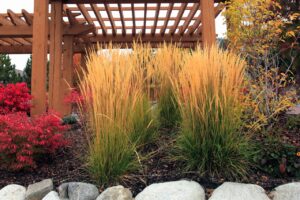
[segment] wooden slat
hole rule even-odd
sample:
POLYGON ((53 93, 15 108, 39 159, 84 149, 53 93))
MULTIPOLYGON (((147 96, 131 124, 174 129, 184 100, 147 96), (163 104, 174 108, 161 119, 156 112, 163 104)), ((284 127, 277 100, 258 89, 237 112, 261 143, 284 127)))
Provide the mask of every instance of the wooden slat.
POLYGON ((143 22, 142 35, 145 35, 146 31, 146 27, 147 17, 147 3, 145 3, 144 6, 144 17, 143 22))
POLYGON ((133 2, 131 5, 132 16, 133 26, 132 31, 132 35, 135 36, 136 34, 136 24, 135 9, 133 2))
POLYGON ((22 9, 22 13, 25 19, 26 22, 30 27, 33 23, 33 15, 29 13, 24 9, 22 9))
POLYGON ((95 4, 91 4, 91 6, 96 17, 102 29, 103 36, 104 35, 108 34, 107 33, 107 30, 105 26, 105 24, 98 10, 96 5, 95 4))
POLYGON ((31 115, 36 115, 44 113, 46 110, 46 73, 48 45, 48 12, 49 0, 34 0, 34 16, 35 20, 33 22, 33 38, 34 42, 32 48, 32 73, 31 88, 31 92, 34 97, 32 101, 33 106, 31 110, 31 115))
POLYGON ((165 19, 163 27, 160 32, 161 35, 164 35, 169 21, 171 14, 171 13, 173 9, 174 4, 172 2, 169 6, 166 16, 166 19, 165 19))
POLYGON ((22 45, 22 44, 18 42, 11 38, 2 38, 1 40, 11 45, 22 45))
POLYGON ((177 20, 176 18, 175 22, 170 31, 170 34, 173 35, 175 33, 178 26, 181 20, 183 14, 187 6, 187 4, 185 3, 183 3, 181 9, 180 8, 179 12, 177 16, 177 20))
POLYGON ((187 34, 191 34, 190 35, 194 33, 196 29, 200 26, 201 22, 201 19, 202 13, 200 13, 199 17, 196 19, 192 26, 188 27, 188 28, 187 34))
POLYGON ((22 25, 26 24, 26 22, 20 19, 12 10, 8 9, 8 10, 7 12, 10 18, 12 23, 15 25, 22 25))
POLYGON ((159 16, 159 12, 161 5, 162 4, 158 3, 155 11, 155 17, 153 26, 151 30, 151 34, 154 35, 155 35, 155 33, 157 26, 159 16))
POLYGON ((200 5, 202 16, 201 14, 202 28, 202 37, 203 45, 206 46, 211 46, 215 44, 216 40, 215 20, 214 3, 214 2, 210 0, 202 0, 200 1, 200 5))
POLYGON ((116 30, 114 20, 110 9, 110 5, 106 3, 104 5, 109 19, 112 29, 113 36, 114 35, 116 35, 116 30))
POLYGON ((122 34, 123 36, 126 35, 126 31, 124 19, 122 8, 120 3, 118 4, 118 8, 120 15, 120 16, 122 27, 122 34))
MULTIPOLYGON (((83 4, 77 4, 77 6, 87 22, 89 23, 87 24, 93 24, 93 21, 86 8, 83 4)), ((71 10, 70 8, 67 9, 71 10)))
POLYGON ((179 34, 182 35, 183 35, 185 31, 189 25, 191 21, 195 15, 196 13, 199 9, 199 4, 195 4, 189 14, 183 25, 179 28, 179 34))
POLYGON ((62 104, 63 103, 61 95, 62 85, 61 87, 62 67, 62 25, 63 27, 62 20, 62 14, 63 8, 61 2, 55 2, 51 4, 51 12, 50 35, 50 57, 49 80, 49 93, 48 97, 49 101, 49 109, 58 112, 60 112, 63 107, 62 104))
MULTIPOLYGON (((167 18, 163 17, 150 17, 146 19, 148 20, 146 21, 155 21, 156 19, 159 20, 164 20, 167 18)), ((123 15, 123 21, 132 21, 132 20, 131 16, 130 18, 123 15)), ((77 21, 81 23, 86 22, 86 19, 81 18, 77 18, 77 21)), ((144 19, 144 17, 135 17, 135 20, 138 21, 143 21, 144 19)), ((121 21, 121 18, 117 17, 115 17, 114 20, 117 21, 121 21)), ((178 18, 176 17, 170 17, 169 20, 175 20, 178 18)), ((105 21, 109 21, 109 19, 104 17, 101 18, 105 21)), ((185 20, 184 21, 188 19, 187 17, 182 17, 181 20, 185 20)), ((91 18, 92 21, 96 21, 98 19, 96 18, 91 18)), ((196 20, 197 18, 198 17, 193 17, 192 20, 196 20)), ((149 13, 149 10, 148 11, 149 13)))

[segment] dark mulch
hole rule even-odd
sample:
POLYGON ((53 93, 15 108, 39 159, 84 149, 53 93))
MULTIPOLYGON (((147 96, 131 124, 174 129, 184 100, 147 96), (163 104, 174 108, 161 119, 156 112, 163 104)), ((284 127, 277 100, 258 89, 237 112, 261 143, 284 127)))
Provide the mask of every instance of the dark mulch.
MULTIPOLYGON (((71 142, 69 147, 59 152, 53 157, 44 157, 40 162, 38 168, 32 171, 15 172, 11 172, 0 170, 0 188, 11 183, 20 184, 26 186, 32 183, 48 178, 53 178, 55 187, 64 182, 73 181, 88 182, 93 183, 92 179, 88 174, 84 167, 82 159, 86 151, 84 131, 79 128, 67 132, 66 136, 71 142)), ((134 195, 135 195, 141 191, 148 185, 153 183, 186 179, 197 181, 205 188, 208 196, 213 190, 225 181, 237 181, 235 180, 226 180, 222 178, 209 177, 200 175, 196 172, 185 172, 180 169, 180 164, 169 160, 167 154, 173 141, 172 138, 168 134, 173 131, 167 130, 163 130, 164 134, 161 135, 158 141, 154 144, 147 146, 145 152, 151 152, 151 156, 142 161, 142 168, 140 171, 124 176, 120 184, 131 189, 134 195)), ((260 172, 253 172, 246 180, 238 180, 245 183, 252 183, 257 184, 268 190, 270 190, 277 186, 289 182, 296 180, 292 178, 274 178, 260 172)), ((290 134, 285 133, 285 138, 289 138, 294 143, 299 144, 300 137, 299 132, 294 132, 290 134)))

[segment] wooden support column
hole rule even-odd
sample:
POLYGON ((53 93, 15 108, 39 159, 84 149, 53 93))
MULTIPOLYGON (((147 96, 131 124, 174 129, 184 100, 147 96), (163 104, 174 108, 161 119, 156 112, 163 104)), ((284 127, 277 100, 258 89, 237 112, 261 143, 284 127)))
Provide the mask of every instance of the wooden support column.
POLYGON ((62 91, 61 93, 62 88, 61 84, 62 72, 62 30, 63 26, 62 21, 62 2, 53 2, 51 5, 51 13, 50 36, 50 57, 49 80, 49 110, 54 110, 52 111, 60 112, 63 107, 62 96, 61 98, 62 91))
POLYGON ((46 110, 46 74, 48 43, 48 16, 49 0, 34 0, 34 10, 33 31, 33 35, 32 58, 32 65, 33 63, 32 69, 31 90, 33 97, 31 113, 32 116, 44 113, 46 110))
MULTIPOLYGON (((63 101, 68 95, 70 95, 72 88, 74 87, 73 82, 74 73, 73 62, 73 36, 65 36, 64 39, 63 58, 63 67, 61 83, 62 88, 61 92, 62 92, 61 96, 63 101)), ((61 112, 64 116, 69 115, 71 114, 72 110, 72 105, 70 104, 65 104, 61 112)))
POLYGON ((216 43, 216 39, 215 20, 214 1, 215 0, 200 0, 201 15, 202 27, 202 38, 203 46, 211 46, 215 44, 216 43))

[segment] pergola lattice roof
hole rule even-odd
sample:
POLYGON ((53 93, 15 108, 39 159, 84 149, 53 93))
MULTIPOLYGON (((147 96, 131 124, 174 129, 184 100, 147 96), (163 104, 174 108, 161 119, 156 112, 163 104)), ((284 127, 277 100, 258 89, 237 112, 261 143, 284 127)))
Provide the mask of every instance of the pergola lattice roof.
MULTIPOLYGON (((74 52, 83 52, 86 46, 97 42, 104 43, 113 42, 113 43, 130 45, 132 41, 138 39, 144 42, 150 42, 152 46, 164 42, 180 42, 183 47, 191 47, 196 43, 201 41, 201 36, 202 29, 200 4, 199 1, 189 0, 175 0, 171 1, 161 0, 156 3, 146 3, 141 0, 136 1, 126 0, 121 1, 117 0, 103 1, 101 3, 92 3, 86 4, 84 0, 70 0, 64 2, 63 11, 63 35, 74 35, 74 52)), ((31 53, 32 45, 32 36, 33 14, 29 13, 23 9, 21 14, 8 10, 7 13, 0 14, 0 53, 31 53)), ((214 14, 216 18, 223 9, 223 5, 216 0, 214 14)), ((51 18, 49 13, 49 23, 51 18)), ((88 1, 93 2, 93 0, 88 1)))
POLYGON ((63 114, 70 114, 72 107, 64 105, 63 100, 70 92, 69 88, 73 81, 73 53, 81 53, 82 68, 84 71, 85 59, 85 50, 97 43, 116 43, 120 47, 130 47, 135 40, 149 43, 154 47, 163 42, 175 42, 182 47, 193 47, 198 43, 208 46, 214 45, 216 40, 215 19, 223 9, 222 0, 34 0, 34 13, 29 13, 25 10, 18 14, 10 10, 5 13, 0 14, 0 53, 32 53, 32 76, 31 91, 34 98, 32 102, 33 106, 31 111, 31 115, 42 114, 47 110, 46 93, 48 93, 49 110, 59 111, 63 114), (47 76, 47 54, 50 55, 49 72, 47 76), (48 92, 45 86, 48 85, 48 92))

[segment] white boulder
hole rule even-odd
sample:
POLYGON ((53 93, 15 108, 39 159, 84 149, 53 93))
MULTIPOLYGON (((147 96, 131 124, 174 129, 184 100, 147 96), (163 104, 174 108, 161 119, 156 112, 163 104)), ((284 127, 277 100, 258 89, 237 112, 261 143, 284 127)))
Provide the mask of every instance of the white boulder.
POLYGON ((200 185, 196 182, 192 181, 183 180, 179 181, 169 182, 153 184, 147 187, 140 193, 136 196, 135 200, 205 200, 205 192, 201 185, 200 185))
POLYGON ((270 200, 266 194, 264 189, 261 187, 257 185, 253 184, 246 184, 229 182, 225 182, 220 186, 216 189, 214 191, 209 199, 210 200, 270 200))
POLYGON ((22 186, 14 184, 11 184, 6 186, 0 190, 0 200, 24 200, 25 198, 26 188, 22 186))
POLYGON ((275 188, 271 195, 273 198, 273 200, 300 200, 300 182, 296 182, 294 183, 290 183, 279 186, 275 188))

